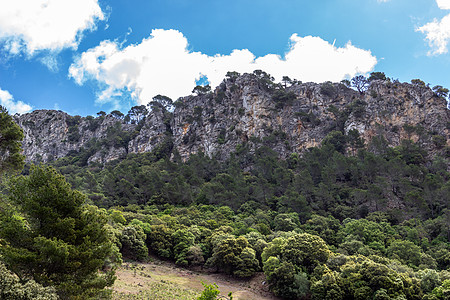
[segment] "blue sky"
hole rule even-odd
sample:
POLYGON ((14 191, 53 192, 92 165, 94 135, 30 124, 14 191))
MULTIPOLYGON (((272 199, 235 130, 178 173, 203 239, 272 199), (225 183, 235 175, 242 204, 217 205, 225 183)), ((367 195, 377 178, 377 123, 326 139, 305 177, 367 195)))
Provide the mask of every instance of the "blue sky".
POLYGON ((132 105, 145 104, 156 94, 167 95, 174 99, 189 94, 199 77, 206 76, 213 86, 219 84, 227 71, 251 72, 255 69, 263 69, 279 80, 283 74, 302 81, 337 81, 373 71, 383 71, 388 76, 405 82, 418 77, 432 86, 439 84, 450 88, 450 55, 448 51, 450 39, 450 0, 336 0, 309 1, 297 0, 150 0, 136 1, 114 0, 17 0, 13 1, 0 1, 0 104, 7 107, 12 113, 22 113, 35 109, 60 109, 71 114, 94 115, 101 110, 108 112, 116 108, 126 113, 132 105))

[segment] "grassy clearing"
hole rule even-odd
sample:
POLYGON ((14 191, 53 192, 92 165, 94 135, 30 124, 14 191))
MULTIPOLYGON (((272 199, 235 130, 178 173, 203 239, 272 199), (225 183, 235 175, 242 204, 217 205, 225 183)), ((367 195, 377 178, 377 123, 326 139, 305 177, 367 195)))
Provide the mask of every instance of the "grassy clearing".
POLYGON ((202 282, 209 284, 213 283, 217 284, 222 295, 226 295, 231 291, 233 294, 233 299, 240 300, 274 300, 278 299, 262 287, 261 284, 265 279, 263 274, 256 276, 250 280, 238 280, 222 274, 211 274, 203 272, 198 272, 176 267, 174 264, 158 260, 154 259, 147 263, 125 263, 116 271, 117 279, 113 287, 113 300, 133 299, 172 300, 195 300, 201 293, 203 289, 202 282))
POLYGON ((113 296, 112 299, 117 300, 145 299, 164 300, 184 299, 189 300, 195 300, 200 294, 198 291, 182 287, 175 283, 162 281, 160 282, 151 282, 144 286, 137 293, 113 292, 113 296))

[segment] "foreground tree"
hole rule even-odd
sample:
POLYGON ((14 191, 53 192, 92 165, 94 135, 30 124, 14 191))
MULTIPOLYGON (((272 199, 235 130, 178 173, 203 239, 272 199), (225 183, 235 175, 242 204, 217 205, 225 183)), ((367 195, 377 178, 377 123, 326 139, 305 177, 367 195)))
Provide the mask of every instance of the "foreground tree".
POLYGON ((51 167, 37 166, 31 168, 30 176, 22 176, 12 179, 8 193, 9 200, 13 205, 7 210, 3 210, 0 215, 0 253, 8 268, 16 274, 23 280, 34 279, 37 283, 47 286, 54 286, 60 297, 65 299, 75 297, 84 298, 99 295, 104 287, 112 285, 115 278, 115 262, 120 260, 111 241, 111 238, 106 226, 106 213, 94 206, 84 205, 85 196, 79 192, 72 190, 64 178, 51 167), (111 266, 106 266, 106 260, 112 262, 111 266), (105 272, 99 272, 103 267, 105 272))
POLYGON ((21 142, 24 136, 21 128, 15 123, 13 119, 8 113, 5 107, 0 106, 0 174, 6 172, 13 170, 21 169, 23 165, 24 161, 24 157, 21 153, 21 142))
POLYGON ((5 265, 0 262, 0 299, 9 299, 32 300, 57 300, 58 298, 55 290, 51 287, 44 287, 33 280, 30 280, 26 282, 21 282, 17 276, 7 269, 5 265))

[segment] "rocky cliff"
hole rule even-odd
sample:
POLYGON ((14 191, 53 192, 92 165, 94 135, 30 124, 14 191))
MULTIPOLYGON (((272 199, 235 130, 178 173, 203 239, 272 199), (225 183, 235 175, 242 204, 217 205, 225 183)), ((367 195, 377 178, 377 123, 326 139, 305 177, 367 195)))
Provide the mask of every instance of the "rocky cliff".
POLYGON ((376 80, 372 81, 365 93, 360 93, 340 83, 295 83, 283 85, 273 83, 268 74, 229 75, 213 92, 180 98, 176 101, 172 112, 168 111, 161 105, 152 105, 149 113, 139 122, 131 122, 119 115, 103 115, 96 117, 70 116, 64 112, 51 110, 41 110, 15 117, 25 134, 23 148, 27 161, 47 161, 81 152, 86 163, 98 162, 102 163, 122 157, 129 153, 149 152, 166 143, 185 160, 190 154, 200 152, 223 160, 244 144, 253 149, 262 144, 273 148, 283 158, 294 152, 300 153, 310 147, 317 146, 331 131, 340 131, 351 139, 369 144, 373 137, 382 136, 389 145, 396 146, 404 139, 411 139, 422 144, 432 155, 449 145, 449 112, 445 99, 437 96, 430 88, 423 85, 376 80))

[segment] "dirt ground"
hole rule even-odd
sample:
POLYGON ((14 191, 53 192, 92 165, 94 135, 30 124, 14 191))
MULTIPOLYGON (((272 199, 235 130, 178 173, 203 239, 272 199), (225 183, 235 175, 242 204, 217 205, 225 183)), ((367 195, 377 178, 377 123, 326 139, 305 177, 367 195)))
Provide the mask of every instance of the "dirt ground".
POLYGON ((200 294, 203 289, 202 282, 209 284, 216 283, 222 295, 226 296, 231 291, 233 295, 233 299, 240 300, 280 300, 268 291, 268 287, 263 273, 259 273, 250 279, 246 280, 238 280, 226 275, 210 273, 200 270, 194 271, 177 267, 172 263, 163 261, 153 258, 151 262, 145 263, 132 263, 126 262, 116 271, 117 279, 112 290, 126 294, 137 294, 152 282, 169 282, 178 285, 182 288, 197 290, 200 294))

